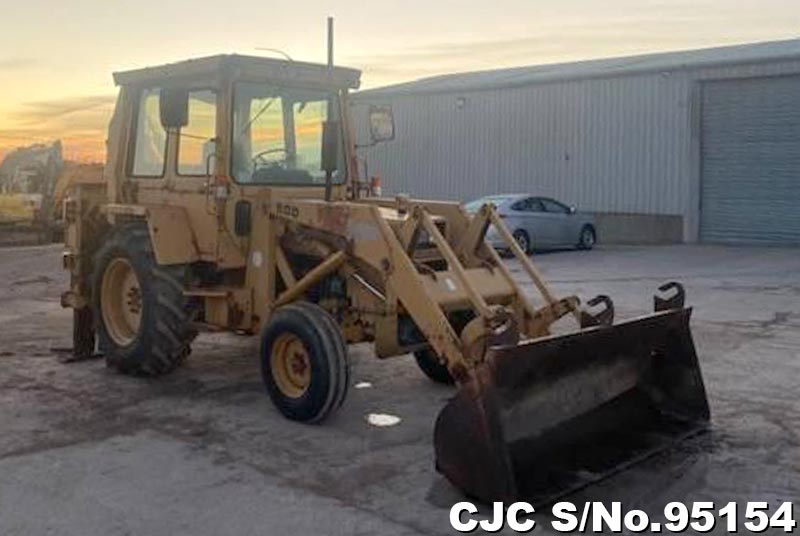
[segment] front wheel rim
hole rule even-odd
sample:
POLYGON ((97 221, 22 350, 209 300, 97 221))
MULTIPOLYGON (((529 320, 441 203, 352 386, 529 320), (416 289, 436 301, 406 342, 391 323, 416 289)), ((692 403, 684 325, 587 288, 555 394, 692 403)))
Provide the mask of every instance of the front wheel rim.
POLYGON ((586 246, 593 246, 594 242, 594 235, 592 231, 588 229, 587 229, 583 231, 583 236, 582 243, 586 246))
POLYGON ((108 334, 113 341, 120 346, 128 346, 134 341, 139 331, 143 306, 141 288, 135 271, 129 260, 125 258, 115 258, 108 265, 103 274, 101 286, 101 297, 100 301, 102 318, 108 334))
POLYGON ((518 245, 522 250, 522 251, 527 253, 529 245, 528 242, 527 238, 524 234, 520 233, 516 236, 516 240, 518 245))
POLYGON ((309 353, 299 337, 292 333, 283 333, 277 337, 272 345, 270 357, 270 367, 275 385, 284 396, 295 399, 303 396, 309 388, 311 379, 311 361, 309 353))

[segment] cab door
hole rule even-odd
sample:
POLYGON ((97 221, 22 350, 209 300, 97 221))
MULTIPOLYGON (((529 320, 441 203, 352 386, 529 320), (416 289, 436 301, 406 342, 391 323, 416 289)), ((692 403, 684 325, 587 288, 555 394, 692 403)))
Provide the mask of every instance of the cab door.
POLYGON ((174 163, 170 172, 172 200, 185 206, 192 225, 196 230, 196 239, 202 256, 219 262, 220 229, 217 212, 218 208, 213 195, 212 179, 216 165, 218 136, 217 129, 218 98, 215 89, 201 89, 188 90, 188 112, 186 125, 173 131, 174 163))
POLYGON ((165 128, 161 122, 160 111, 163 87, 147 87, 141 89, 135 98, 132 125, 131 142, 129 147, 127 173, 130 181, 136 185, 138 203, 182 207, 186 212, 200 259, 217 262, 219 256, 220 230, 214 201, 210 188, 217 150, 218 97, 216 90, 205 88, 188 88, 188 114, 186 124, 179 128, 165 128))

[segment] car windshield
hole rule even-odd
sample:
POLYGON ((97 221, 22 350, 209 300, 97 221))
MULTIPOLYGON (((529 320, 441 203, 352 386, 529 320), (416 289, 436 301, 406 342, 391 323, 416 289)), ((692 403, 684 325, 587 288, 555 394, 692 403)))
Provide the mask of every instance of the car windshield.
POLYGON ((494 195, 490 196, 486 196, 475 200, 465 204, 465 209, 469 212, 477 212, 484 204, 489 203, 498 206, 515 197, 510 195, 494 195))
MULTIPOLYGON (((318 90, 279 87, 261 83, 238 83, 235 90, 233 126, 232 174, 239 183, 265 184, 320 185, 325 184, 325 172, 321 169, 323 128, 324 121, 338 119, 338 100, 335 93, 318 90)), ((341 183, 344 178, 342 151, 340 146, 339 171, 334 173, 333 183, 341 183)))

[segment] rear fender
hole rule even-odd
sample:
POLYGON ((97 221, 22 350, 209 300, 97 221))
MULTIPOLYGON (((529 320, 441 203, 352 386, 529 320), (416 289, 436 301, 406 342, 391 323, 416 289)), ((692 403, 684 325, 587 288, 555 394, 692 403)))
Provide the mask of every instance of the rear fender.
POLYGON ((199 249, 185 208, 162 205, 131 205, 111 204, 106 206, 106 213, 112 225, 122 218, 146 220, 152 246, 158 265, 172 265, 192 263, 200 259, 199 249))

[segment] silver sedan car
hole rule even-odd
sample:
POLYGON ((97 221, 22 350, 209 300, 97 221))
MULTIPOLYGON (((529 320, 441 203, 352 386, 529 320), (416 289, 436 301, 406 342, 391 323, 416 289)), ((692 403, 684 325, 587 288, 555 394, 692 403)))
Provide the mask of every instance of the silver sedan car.
MULTIPOLYGON (((467 203, 465 207, 468 212, 477 212, 484 203, 494 204, 500 216, 504 218, 515 239, 522 249, 529 254, 535 249, 543 249, 567 247, 575 247, 583 249, 591 249, 597 241, 597 232, 593 216, 577 212, 575 208, 550 198, 533 196, 525 194, 507 194, 487 196, 467 203)), ((503 249, 507 247, 495 230, 490 228, 485 239, 497 249, 503 249)))

